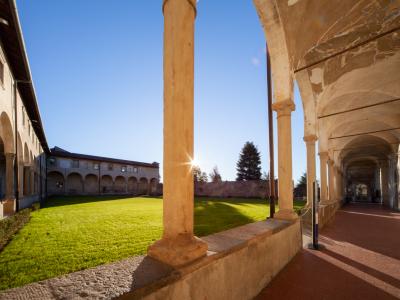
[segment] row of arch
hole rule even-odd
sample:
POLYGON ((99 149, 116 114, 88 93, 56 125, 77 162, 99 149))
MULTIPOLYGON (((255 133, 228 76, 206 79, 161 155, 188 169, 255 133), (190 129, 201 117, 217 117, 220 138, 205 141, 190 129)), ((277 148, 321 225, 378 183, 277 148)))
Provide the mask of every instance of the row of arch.
POLYGON ((15 137, 11 121, 7 113, 3 111, 0 116, 0 199, 10 198, 11 199, 15 197, 14 192, 14 167, 15 159, 18 159, 18 175, 19 197, 35 195, 39 190, 38 186, 39 182, 39 172, 37 166, 37 161, 36 157, 30 149, 27 142, 23 143, 19 131, 17 134, 16 143, 17 149, 15 149, 15 137), (16 158, 16 152, 18 156, 16 158))
POLYGON ((145 195, 153 195, 157 194, 157 188, 158 182, 156 178, 152 178, 149 180, 144 177, 138 179, 135 177, 126 178, 122 176, 116 176, 114 181, 110 175, 102 175, 99 179, 99 176, 95 174, 88 174, 84 176, 76 172, 72 172, 65 177, 61 172, 55 171, 50 171, 47 176, 47 189, 49 195, 72 194, 122 194, 145 195))

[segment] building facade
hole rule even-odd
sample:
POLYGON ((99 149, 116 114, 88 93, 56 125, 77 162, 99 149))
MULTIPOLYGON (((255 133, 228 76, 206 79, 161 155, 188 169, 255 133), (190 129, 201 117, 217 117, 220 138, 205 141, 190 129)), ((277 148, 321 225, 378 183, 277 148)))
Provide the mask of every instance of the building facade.
POLYGON ((45 195, 45 158, 44 154, 48 149, 37 104, 28 61, 24 46, 22 34, 14 1, 0 1, 0 217, 12 214, 17 210, 30 206, 33 202, 38 201, 45 195))
POLYGON ((103 157, 73 153, 57 147, 51 149, 50 154, 47 160, 47 192, 49 196, 54 195, 108 195, 112 194, 123 195, 154 195, 158 194, 157 189, 159 178, 159 164, 155 162, 153 163, 147 163, 103 157))
POLYGON ((0 219, 13 214, 17 211, 30 206, 35 202, 41 201, 49 195, 56 195, 89 194, 93 195, 116 194, 138 195, 157 194, 157 188, 159 180, 159 163, 145 163, 72 153, 56 147, 50 151, 43 128, 27 56, 15 0, 0 0, 0 219))

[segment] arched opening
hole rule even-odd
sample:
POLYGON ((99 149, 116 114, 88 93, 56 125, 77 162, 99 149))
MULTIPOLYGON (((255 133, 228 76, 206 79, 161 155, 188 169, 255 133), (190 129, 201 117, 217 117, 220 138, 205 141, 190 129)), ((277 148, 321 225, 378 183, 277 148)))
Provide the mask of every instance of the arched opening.
POLYGON ((23 192, 24 172, 24 159, 23 146, 21 138, 19 133, 18 133, 17 138, 17 142, 18 162, 18 179, 19 195, 23 196, 23 192))
POLYGON ((346 201, 360 202, 381 203, 386 205, 390 205, 391 193, 395 192, 390 189, 389 185, 395 172, 390 172, 390 158, 393 151, 389 143, 382 138, 375 136, 365 135, 358 137, 347 143, 341 152, 340 157, 343 163, 344 167, 346 201))
POLYGON ((24 152, 23 171, 23 196, 29 195, 31 191, 30 188, 30 167, 29 169, 30 161, 29 150, 26 142, 24 145, 24 152))
POLYGON ((3 141, 0 136, 0 199, 4 199, 5 198, 6 178, 6 160, 4 150, 4 145, 3 141))
POLYGON ((101 178, 101 193, 112 193, 113 191, 113 181, 111 176, 107 175, 103 175, 101 178))
POLYGON ((78 173, 71 173, 67 176, 66 183, 66 192, 69 194, 82 194, 83 192, 83 181, 82 176, 78 173))
POLYGON ((59 172, 55 171, 52 171, 47 174, 47 190, 49 195, 60 195, 65 193, 65 182, 63 174, 59 172))
POLYGON ((156 195, 157 193, 157 180, 156 178, 152 178, 150 181, 150 194, 152 195, 156 195))
POLYGON ((144 195, 148 194, 148 182, 147 178, 142 177, 141 179, 140 177, 139 186, 139 191, 138 191, 140 195, 144 195))
MULTIPOLYGON (((14 176, 13 178, 14 170, 14 160, 11 155, 15 153, 15 145, 13 132, 11 123, 10 119, 7 114, 3 112, 0 117, 0 126, 1 150, 1 155, 2 165, 1 169, 3 169, 1 184, 1 192, 2 198, 12 198, 14 194, 13 188, 14 176)), ((11 210, 7 209, 10 213, 14 213, 12 209, 11 210)))
POLYGON ((95 194, 99 193, 99 185, 98 176, 94 174, 89 174, 87 175, 86 175, 84 183, 84 189, 85 193, 90 194, 95 194))
POLYGON ((123 176, 118 176, 115 178, 114 191, 116 193, 122 194, 126 193, 127 189, 126 180, 123 176))
POLYGON ((138 182, 136 177, 129 177, 128 182, 128 193, 135 195, 138 193, 138 182))

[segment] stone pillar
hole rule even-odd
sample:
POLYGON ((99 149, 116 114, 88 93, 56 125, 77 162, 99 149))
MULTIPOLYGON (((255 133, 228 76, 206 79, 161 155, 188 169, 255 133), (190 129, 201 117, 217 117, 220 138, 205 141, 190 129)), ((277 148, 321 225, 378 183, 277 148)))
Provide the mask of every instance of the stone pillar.
POLYGON ((397 161, 395 161, 395 157, 392 155, 389 159, 389 167, 388 172, 389 170, 388 182, 389 187, 388 191, 389 195, 389 204, 390 208, 394 209, 395 207, 395 198, 396 194, 395 181, 395 176, 397 161))
POLYGON ((5 197, 7 200, 10 199, 15 199, 14 190, 14 164, 15 154, 13 153, 5 153, 6 163, 6 175, 5 173, 6 178, 5 197))
POLYGON ((382 190, 382 203, 387 206, 389 205, 389 172, 387 162, 385 162, 381 164, 381 172, 382 190))
MULTIPOLYGON (((303 138, 303 139, 306 143, 307 155, 307 205, 308 207, 311 203, 313 195, 313 184, 316 180, 316 164, 315 159, 316 161, 315 147, 315 143, 317 139, 316 135, 308 135, 303 138)), ((316 197, 318 196, 317 194, 316 197)))
POLYGON ((329 186, 329 194, 328 199, 329 197, 329 202, 333 202, 336 200, 335 197, 335 172, 334 167, 335 169, 334 162, 332 159, 329 159, 328 162, 328 168, 329 186))
POLYGON ((321 188, 320 194, 321 204, 327 204, 328 202, 328 195, 327 176, 327 169, 328 153, 326 152, 321 152, 319 153, 320 161, 320 174, 321 188))
POLYGON ((163 157, 164 165, 163 172, 164 184, 163 207, 163 225, 164 229, 162 239, 149 246, 148 255, 174 267, 178 267, 206 255, 208 244, 193 236, 194 202, 194 195, 193 176, 190 163, 193 158, 194 110, 194 21, 196 14, 196 0, 163 0, 164 24, 164 142, 163 157))
POLYGON ((288 100, 275 102, 272 107, 277 113, 278 135, 278 174, 279 196, 279 211, 275 214, 274 218, 292 220, 298 218, 297 214, 293 211, 293 191, 292 168, 292 164, 291 119, 291 112, 294 111, 295 107, 294 103, 289 99, 288 100))
POLYGON ((35 193, 35 175, 34 177, 35 173, 32 165, 30 168, 30 195, 34 195, 35 193))

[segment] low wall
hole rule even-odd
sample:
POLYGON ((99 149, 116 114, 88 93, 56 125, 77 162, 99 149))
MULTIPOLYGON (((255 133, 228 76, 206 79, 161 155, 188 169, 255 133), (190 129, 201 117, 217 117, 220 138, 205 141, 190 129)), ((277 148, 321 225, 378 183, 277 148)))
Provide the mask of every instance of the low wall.
POLYGON ((267 220, 246 225, 202 238, 209 246, 208 256, 186 267, 174 271, 168 276, 145 285, 140 288, 124 294, 118 299, 145 299, 149 300, 166 299, 201 299, 236 300, 251 299, 257 295, 286 264, 290 261, 301 248, 301 233, 299 220, 292 222, 276 220, 267 220))
MULTIPOLYGON (((195 182, 195 196, 218 197, 230 197, 253 198, 266 198, 269 194, 269 182, 265 180, 256 180, 252 181, 232 181, 210 182, 203 183, 201 182, 195 182)), ((277 180, 276 181, 276 195, 278 195, 277 180)))
POLYGON ((341 207, 343 203, 340 201, 337 201, 326 204, 319 205, 319 227, 322 228, 327 224, 331 222, 334 219, 336 211, 341 207))
POLYGON ((36 202, 39 202, 39 195, 34 195, 32 196, 26 196, 22 198, 19 199, 19 209, 29 208, 33 206, 31 205, 36 202))

